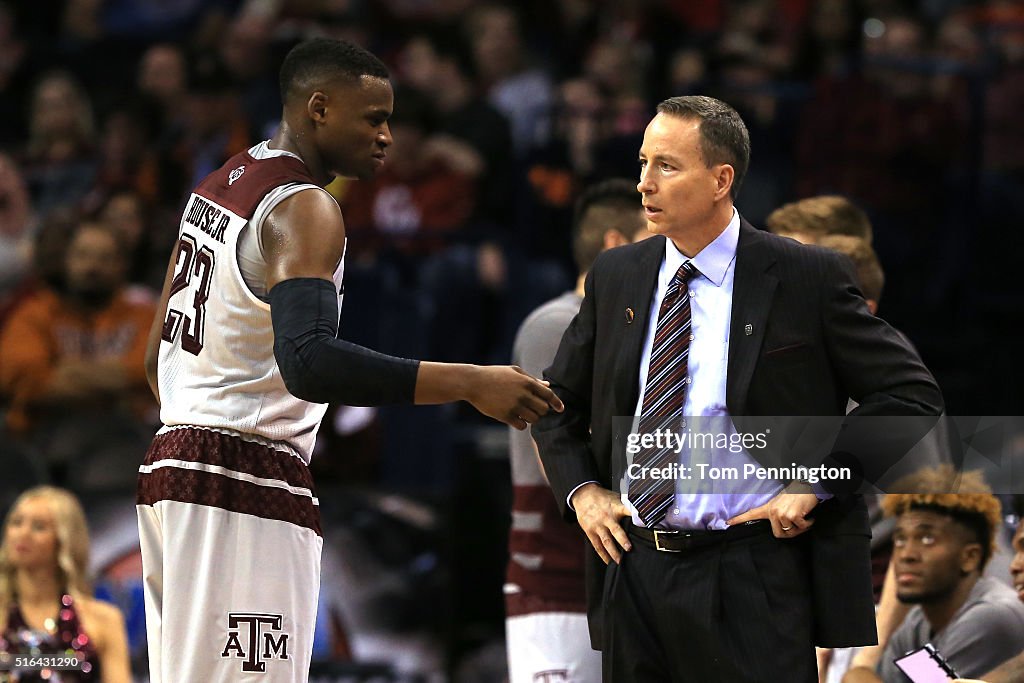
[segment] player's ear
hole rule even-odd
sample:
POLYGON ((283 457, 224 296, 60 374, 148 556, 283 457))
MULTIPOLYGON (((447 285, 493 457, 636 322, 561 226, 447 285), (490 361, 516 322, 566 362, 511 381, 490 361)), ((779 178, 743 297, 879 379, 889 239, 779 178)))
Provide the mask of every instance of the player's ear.
POLYGON ((608 249, 624 245, 629 243, 629 241, 622 232, 616 229, 607 229, 603 236, 603 248, 608 249))
POLYGON ((962 574, 966 575, 981 569, 982 549, 980 543, 967 543, 961 551, 960 561, 962 574))
POLYGON ((327 95, 322 91, 317 90, 312 93, 307 101, 306 109, 310 119, 317 123, 321 123, 326 116, 327 106, 327 95))

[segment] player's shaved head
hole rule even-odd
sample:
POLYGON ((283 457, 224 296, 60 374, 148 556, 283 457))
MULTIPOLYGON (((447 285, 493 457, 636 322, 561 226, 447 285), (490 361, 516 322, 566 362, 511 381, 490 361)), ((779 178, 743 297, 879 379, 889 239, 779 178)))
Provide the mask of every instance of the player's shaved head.
POLYGON ((293 97, 306 98, 312 90, 323 87, 328 83, 341 79, 356 81, 365 75, 385 79, 389 78, 388 69, 378 58, 366 50, 347 41, 323 38, 316 38, 299 44, 291 50, 285 58, 280 71, 280 87, 282 102, 286 103, 293 97))
POLYGON ((574 213, 574 255, 579 271, 586 272, 604 248, 604 235, 607 230, 618 230, 627 241, 633 241, 638 233, 646 228, 646 222, 643 218, 641 196, 637 190, 635 181, 622 178, 613 178, 592 185, 583 192, 576 203, 574 213))

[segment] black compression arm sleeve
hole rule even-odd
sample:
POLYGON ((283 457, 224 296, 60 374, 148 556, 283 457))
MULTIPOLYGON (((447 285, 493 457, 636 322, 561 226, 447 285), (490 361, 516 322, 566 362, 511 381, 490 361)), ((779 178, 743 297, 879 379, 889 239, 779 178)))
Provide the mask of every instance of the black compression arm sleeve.
POLYGON ((335 402, 355 406, 375 406, 413 402, 419 361, 393 357, 338 339, 338 296, 332 282, 317 278, 294 278, 278 283, 269 291, 274 338, 274 354, 284 382, 290 393, 303 400, 319 403, 335 402))

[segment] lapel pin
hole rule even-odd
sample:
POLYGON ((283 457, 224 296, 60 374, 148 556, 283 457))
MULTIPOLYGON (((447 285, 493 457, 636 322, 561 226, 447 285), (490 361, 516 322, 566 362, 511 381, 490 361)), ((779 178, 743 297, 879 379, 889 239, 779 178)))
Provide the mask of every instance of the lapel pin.
POLYGON ((752 324, 746 324, 744 328, 745 335, 749 336, 752 335, 753 329, 753 328, 752 324))
POLYGON ((632 308, 626 307, 625 312, 626 324, 631 324, 633 321, 635 316, 634 312, 632 308))

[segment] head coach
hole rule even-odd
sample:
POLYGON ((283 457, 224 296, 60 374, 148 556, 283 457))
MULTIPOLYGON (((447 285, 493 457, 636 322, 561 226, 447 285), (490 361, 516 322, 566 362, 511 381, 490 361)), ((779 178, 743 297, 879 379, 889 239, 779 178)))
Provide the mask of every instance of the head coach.
POLYGON ((682 466, 673 450, 640 453, 628 468, 625 455, 613 448, 613 417, 632 416, 636 431, 683 430, 687 416, 731 418, 738 416, 844 416, 849 398, 859 402, 855 414, 867 416, 930 416, 942 413, 941 391, 913 349, 886 323, 869 312, 846 259, 833 252, 761 232, 741 218, 733 205, 750 158, 749 136, 741 117, 729 105, 709 97, 687 96, 664 100, 646 130, 640 152, 640 191, 652 239, 604 252, 589 271, 581 310, 569 326, 546 378, 567 409, 541 418, 533 431, 550 485, 566 519, 578 521, 594 549, 588 558, 588 614, 593 646, 602 651, 604 681, 665 682, 818 681, 813 646, 848 646, 875 642, 867 516, 861 496, 799 481, 736 482, 716 487, 714 494, 682 492, 677 481, 644 477, 642 473, 682 466))

